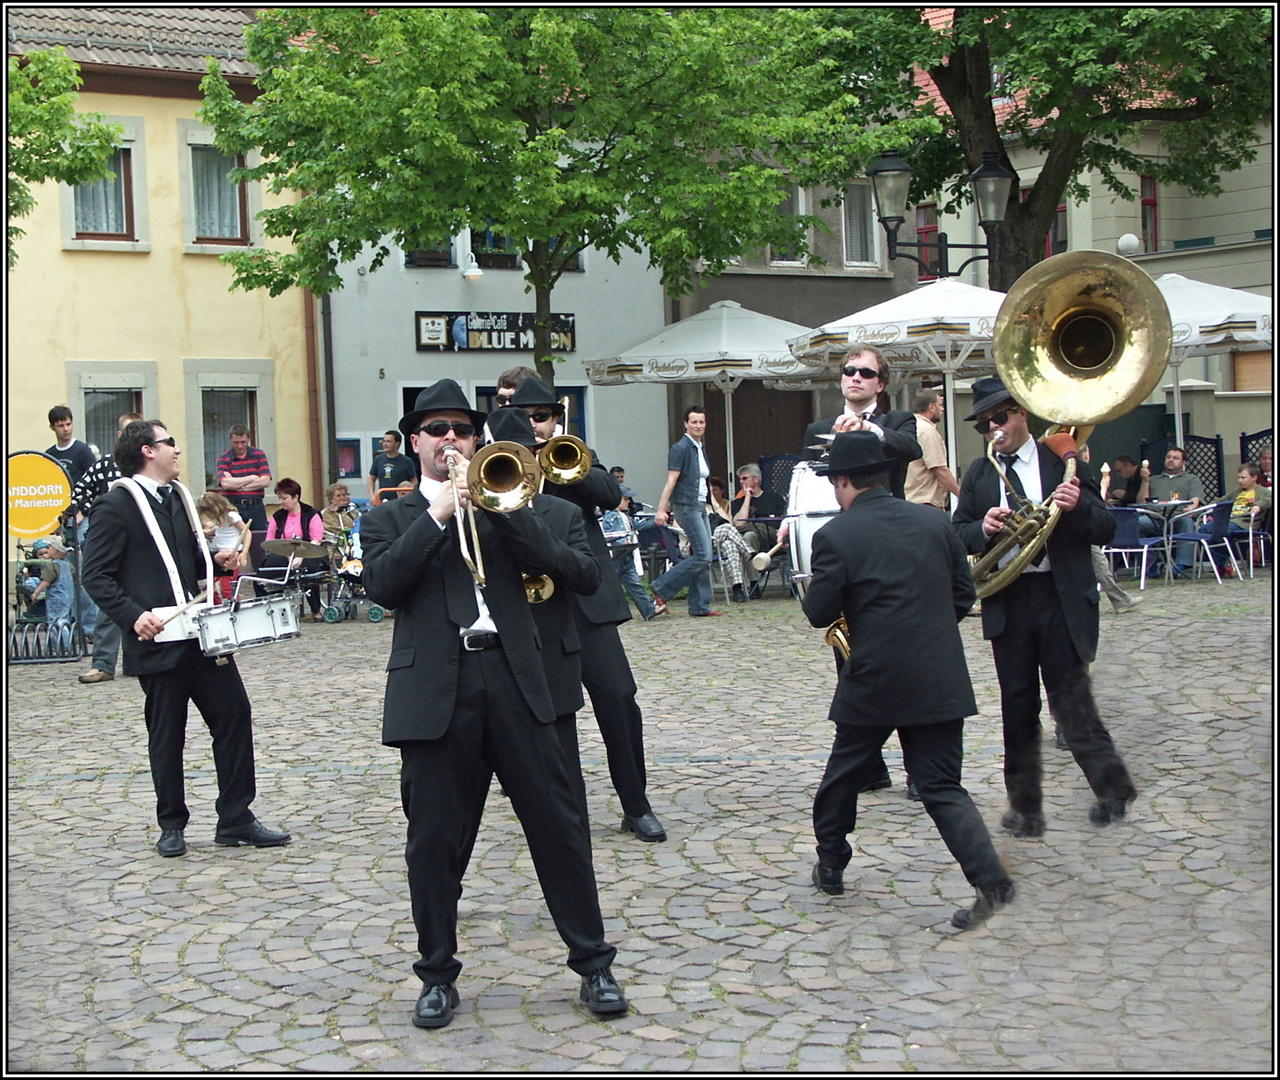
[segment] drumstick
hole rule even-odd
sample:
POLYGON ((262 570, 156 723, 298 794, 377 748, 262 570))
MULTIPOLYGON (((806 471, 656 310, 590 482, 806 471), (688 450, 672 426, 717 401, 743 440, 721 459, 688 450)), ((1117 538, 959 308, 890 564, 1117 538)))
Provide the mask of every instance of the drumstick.
POLYGON ((200 593, 191 599, 171 613, 164 619, 162 625, 167 626, 169 622, 178 616, 204 600, 206 591, 202 589, 200 593))
POLYGON ((752 557, 752 565, 755 570, 759 571, 763 571, 767 569, 773 557, 781 551, 786 545, 786 540, 780 542, 767 552, 758 553, 752 557))

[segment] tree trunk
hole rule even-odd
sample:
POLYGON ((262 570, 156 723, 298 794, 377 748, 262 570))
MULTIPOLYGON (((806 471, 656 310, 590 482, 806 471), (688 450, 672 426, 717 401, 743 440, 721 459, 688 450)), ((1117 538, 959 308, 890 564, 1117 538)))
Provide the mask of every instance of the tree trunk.
POLYGON ((550 387, 555 387, 555 360, 551 346, 551 300, 553 287, 551 283, 550 262, 551 256, 550 245, 545 241, 534 241, 523 257, 529 268, 527 278, 533 287, 535 306, 534 331, 534 365, 541 379, 550 387))

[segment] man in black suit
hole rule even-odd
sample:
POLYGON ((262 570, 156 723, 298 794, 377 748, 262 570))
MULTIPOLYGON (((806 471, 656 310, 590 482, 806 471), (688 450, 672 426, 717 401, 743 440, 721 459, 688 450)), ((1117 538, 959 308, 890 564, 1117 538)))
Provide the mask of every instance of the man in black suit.
MULTIPOLYGON (((907 410, 880 410, 880 403, 887 386, 889 375, 888 361, 882 352, 873 346, 858 345, 851 348, 844 359, 841 371, 841 391, 846 403, 843 413, 833 419, 814 422, 807 427, 801 450, 801 458, 818 462, 826 455, 830 440, 822 437, 842 432, 871 431, 884 446, 886 453, 891 459, 889 488, 895 498, 905 499, 905 481, 910 462, 921 458, 922 450, 917 440, 915 415, 907 410)), ((891 786, 890 774, 881 757, 879 766, 872 771, 864 790, 873 791, 891 786)), ((908 774, 907 793, 914 798, 918 794, 908 774)))
MULTIPOLYGON (((604 743, 610 775, 624 812, 620 828, 647 842, 665 841, 666 833, 647 799, 642 714, 636 699, 637 688, 617 627, 632 617, 622 589, 612 587, 617 573, 596 512, 616 509, 623 498, 619 485, 592 450, 592 465, 586 476, 573 485, 546 484, 546 492, 576 504, 582 511, 589 544, 606 584, 590 596, 574 595, 575 618, 581 643, 583 678, 604 743)), ((511 401, 528 415, 536 435, 544 442, 552 437, 564 411, 547 383, 535 377, 522 380, 511 401)))
POLYGON ((880 410, 879 401, 888 383, 889 365, 882 352, 873 346, 854 346, 846 356, 842 366, 841 391, 846 403, 843 413, 830 420, 817 421, 807 426, 801 452, 802 459, 816 461, 823 458, 828 441, 821 436, 842 432, 871 431, 885 447, 886 453, 892 460, 890 471, 890 489, 894 497, 903 499, 908 464, 922 456, 922 451, 917 441, 915 415, 907 410, 880 410))
MULTIPOLYGON (((1044 830, 1040 744, 1041 677, 1047 692, 1050 708, 1097 799, 1088 816, 1099 826, 1123 817, 1136 789, 1093 702, 1087 666, 1095 657, 1099 631, 1099 598, 1089 547, 1110 541, 1115 523, 1103 503, 1090 467, 1081 461, 1076 479, 1066 484, 1064 458, 1030 436, 1027 410, 1017 405, 998 376, 974 381, 974 408, 968 419, 993 444, 1012 485, 1034 504, 1049 498, 1063 513, 1043 552, 1011 584, 982 600, 983 636, 991 641, 1001 693, 1005 753, 1004 774, 1010 806, 1001 823, 1016 836, 1039 836, 1044 830)), ((1008 492, 994 464, 985 457, 976 460, 965 474, 952 523, 969 553, 978 555, 992 546, 1011 511, 1008 492)), ((1056 436, 1065 442, 1060 452, 1074 453, 1071 436, 1056 436)))
POLYGON ((963 548, 946 519, 925 507, 892 498, 887 489, 892 461, 875 435, 866 431, 836 435, 828 461, 818 469, 831 480, 842 512, 814 535, 811 563, 812 575, 802 606, 813 626, 824 627, 842 616, 847 622, 850 653, 842 668, 829 715, 838 730, 812 812, 819 860, 813 871, 814 885, 831 895, 843 893, 843 871, 853 852, 846 838, 856 825, 858 798, 889 734, 897 729, 906 765, 925 808, 979 898, 972 907, 954 912, 951 924, 966 930, 1012 899, 1013 889, 979 813, 961 783, 964 717, 977 712, 958 624, 974 603, 975 591, 963 548))
MULTIPOLYGON (((416 1026, 436 1029, 449 1023, 457 1004, 456 922, 463 866, 491 778, 495 771, 522 824, 550 912, 569 951, 568 965, 583 978, 579 997, 595 1015, 621 1015, 628 1005, 609 968, 617 952, 605 939, 588 838, 554 724, 556 715, 541 662, 539 637, 525 592, 521 571, 562 580, 580 555, 556 539, 527 505, 509 514, 475 513, 486 584, 479 588, 460 551, 460 529, 469 532, 449 479, 451 459, 464 471, 486 416, 471 409, 457 382, 446 378, 424 389, 399 426, 421 463, 420 487, 362 517, 363 584, 371 600, 397 610, 384 704, 383 743, 401 750, 401 796, 407 822, 406 862, 420 957, 413 966, 424 987, 412 1017, 416 1026)), ((463 501, 470 498, 463 471, 456 486, 463 501)))
MULTIPOLYGON (((268 847, 290 843, 290 835, 266 828, 248 809, 256 793, 250 704, 233 659, 205 657, 197 639, 156 642, 166 625, 154 609, 174 606, 197 595, 205 568, 201 534, 190 521, 183 501, 171 486, 178 476, 180 451, 161 422, 141 420, 127 423, 115 446, 114 461, 123 477, 93 507, 93 541, 85 555, 84 586, 101 611, 123 630, 123 674, 137 676, 144 693, 148 747, 161 836, 155 850, 164 857, 185 855, 184 831, 189 819, 184 792, 183 758, 188 704, 195 703, 210 730, 219 789, 215 841, 218 845, 268 847), (127 487, 136 484, 147 501, 177 572, 178 582, 173 581, 137 501, 127 487)), ((236 557, 232 551, 213 556, 225 565, 236 557)))

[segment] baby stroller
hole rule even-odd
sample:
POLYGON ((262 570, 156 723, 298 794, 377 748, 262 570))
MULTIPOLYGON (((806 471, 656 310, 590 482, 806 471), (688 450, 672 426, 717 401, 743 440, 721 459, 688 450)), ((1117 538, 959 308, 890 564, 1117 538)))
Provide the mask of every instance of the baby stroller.
POLYGON ((369 600, 364 593, 361 577, 363 568, 360 558, 359 521, 357 517, 350 529, 339 533, 325 532, 325 542, 331 551, 330 562, 331 568, 325 576, 326 602, 321 615, 326 623, 336 623, 344 620, 357 618, 360 604, 367 604, 367 617, 370 622, 381 622, 385 616, 385 609, 369 600))
POLYGON ((77 610, 78 600, 73 567, 67 560, 38 558, 32 555, 30 549, 19 543, 14 598, 10 607, 7 657, 10 664, 77 661, 85 654, 85 643, 77 610), (53 580, 58 583, 65 581, 65 600, 48 601, 49 589, 38 599, 32 600, 32 595, 42 578, 50 573, 58 575, 53 580), (53 618, 50 612, 51 604, 54 610, 53 618))

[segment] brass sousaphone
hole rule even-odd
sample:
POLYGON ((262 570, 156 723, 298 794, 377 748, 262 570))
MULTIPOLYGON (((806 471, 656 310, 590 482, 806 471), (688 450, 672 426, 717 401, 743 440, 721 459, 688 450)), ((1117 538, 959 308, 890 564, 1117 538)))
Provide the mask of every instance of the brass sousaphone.
MULTIPOLYGON (((1053 256, 1018 278, 1000 307, 993 337, 993 351, 997 371, 1013 399, 1031 413, 1054 424, 1041 439, 1065 459, 1067 482, 1076 475, 1076 448, 1086 441, 1094 426, 1127 414, 1154 390, 1166 366, 1172 343, 1172 327, 1167 305, 1151 277, 1123 257, 1098 251, 1079 251, 1053 256)), ((995 457, 995 445, 988 441, 987 454, 1004 482, 1014 513, 972 571, 980 600, 1010 585, 1043 548, 1062 514, 1050 496, 1037 505, 1016 493, 995 457), (1017 547, 1017 553, 1001 567, 1000 562, 1017 547)))

